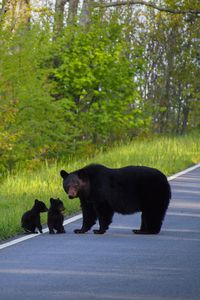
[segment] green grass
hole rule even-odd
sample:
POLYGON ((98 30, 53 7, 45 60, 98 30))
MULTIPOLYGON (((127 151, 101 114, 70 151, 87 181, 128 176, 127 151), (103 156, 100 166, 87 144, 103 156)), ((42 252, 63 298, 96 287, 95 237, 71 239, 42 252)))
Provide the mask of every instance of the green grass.
MULTIPOLYGON (((132 142, 127 145, 117 145, 107 152, 100 152, 92 158, 88 159, 73 161, 67 163, 63 162, 55 163, 53 165, 43 164, 38 171, 19 170, 16 175, 8 176, 1 182, 0 191, 0 239, 5 239, 22 232, 20 222, 23 212, 31 208, 35 198, 42 200, 49 206, 49 197, 60 197, 64 202, 66 209, 66 215, 70 215, 80 210, 79 200, 68 200, 62 188, 62 181, 58 172, 62 169, 70 171, 80 168, 92 162, 104 164, 109 167, 114 167, 116 168, 128 165, 145 165, 157 168, 164 172, 168 176, 173 174, 200 161, 200 136, 197 135, 189 136, 169 138, 165 137, 148 139, 149 140, 137 140, 132 142)), ((45 223, 47 214, 41 214, 43 223, 45 223)))

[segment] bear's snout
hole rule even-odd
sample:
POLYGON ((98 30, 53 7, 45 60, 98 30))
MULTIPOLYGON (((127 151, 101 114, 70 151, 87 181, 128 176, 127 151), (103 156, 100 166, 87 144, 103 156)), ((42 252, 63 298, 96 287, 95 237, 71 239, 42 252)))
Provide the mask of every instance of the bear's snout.
POLYGON ((72 186, 70 189, 69 187, 68 194, 69 199, 73 199, 77 197, 77 192, 72 186))

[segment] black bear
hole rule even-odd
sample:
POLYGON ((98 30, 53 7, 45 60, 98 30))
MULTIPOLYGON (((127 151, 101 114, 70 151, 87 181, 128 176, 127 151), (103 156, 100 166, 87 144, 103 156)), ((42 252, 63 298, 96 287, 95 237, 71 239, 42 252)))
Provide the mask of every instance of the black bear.
POLYGON ((36 228, 38 228, 40 233, 42 233, 42 227, 40 219, 40 213, 49 211, 48 210, 48 209, 45 204, 45 203, 36 199, 35 200, 34 205, 31 210, 29 210, 23 214, 23 215, 21 219, 21 225, 24 230, 28 233, 38 233, 36 230, 36 228))
POLYGON ((54 231, 55 229, 57 233, 65 233, 65 230, 63 225, 64 217, 62 212, 65 210, 63 203, 59 198, 56 199, 50 198, 50 207, 48 211, 48 226, 50 235, 55 233, 54 231))
POLYGON ((83 221, 81 229, 75 229, 74 233, 84 233, 91 229, 98 219, 100 225, 98 230, 94 230, 94 233, 99 234, 105 233, 111 223, 114 212, 124 214, 132 214, 137 212, 141 212, 141 224, 140 229, 132 231, 137 234, 159 234, 165 214, 168 207, 171 196, 171 191, 170 186, 165 175, 158 170, 153 168, 142 166, 131 166, 115 169, 108 168, 99 164, 93 164, 68 174, 65 170, 61 170, 60 174, 63 179, 63 187, 69 198, 71 199, 79 197, 83 216, 83 221))

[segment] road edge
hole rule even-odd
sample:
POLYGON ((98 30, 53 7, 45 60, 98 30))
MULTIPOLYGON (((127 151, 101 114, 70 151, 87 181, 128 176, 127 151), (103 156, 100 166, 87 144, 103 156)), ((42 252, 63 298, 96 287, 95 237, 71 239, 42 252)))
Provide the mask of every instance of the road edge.
MULTIPOLYGON (((39 234, 29 234, 4 243, 2 244, 0 244, 0 250, 22 242, 32 238, 38 237, 42 233, 37 233, 39 234)), ((64 226, 71 223, 76 221, 82 218, 82 214, 78 214, 65 220, 63 224, 64 226)), ((43 234, 49 232, 49 231, 48 227, 47 227, 43 229, 43 234)))
POLYGON ((188 173, 200 167, 200 163, 196 164, 188 168, 173 175, 168 177, 168 181, 170 181, 176 179, 178 177, 188 173))

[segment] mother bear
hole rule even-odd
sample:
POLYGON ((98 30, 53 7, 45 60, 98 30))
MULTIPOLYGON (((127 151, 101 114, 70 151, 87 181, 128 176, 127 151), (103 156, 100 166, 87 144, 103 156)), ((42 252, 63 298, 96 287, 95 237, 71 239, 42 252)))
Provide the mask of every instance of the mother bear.
POLYGON ((60 174, 63 179, 63 187, 69 198, 71 199, 79 197, 83 216, 82 227, 73 231, 76 233, 84 233, 91 229, 98 219, 99 223, 99 229, 92 231, 96 234, 101 234, 105 233, 112 221, 113 216, 115 212, 123 214, 132 214, 137 212, 141 212, 141 224, 140 229, 132 231, 137 234, 159 234, 165 214, 168 207, 171 196, 171 191, 170 186, 165 175, 158 170, 153 168, 142 166, 131 166, 115 169, 108 168, 99 164, 92 164, 68 174, 65 170, 60 170, 60 174))

